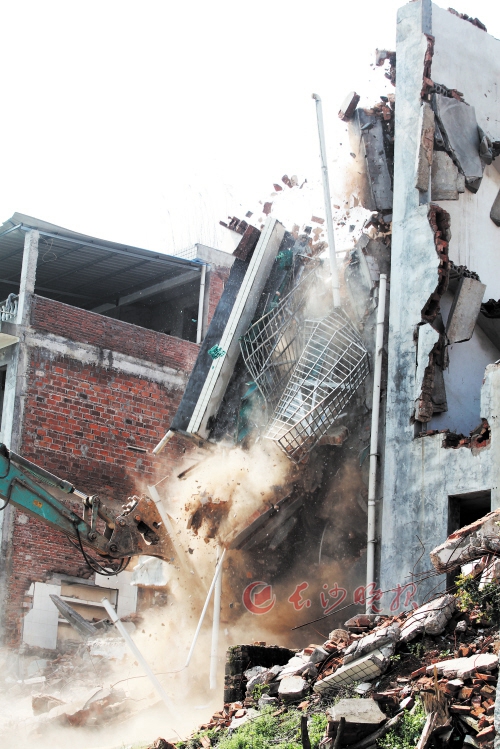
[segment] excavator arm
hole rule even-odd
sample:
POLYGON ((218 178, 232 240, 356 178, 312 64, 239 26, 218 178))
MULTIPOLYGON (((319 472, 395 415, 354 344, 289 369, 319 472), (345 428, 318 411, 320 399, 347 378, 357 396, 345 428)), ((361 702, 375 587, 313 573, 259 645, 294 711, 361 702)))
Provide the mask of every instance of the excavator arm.
POLYGON ((10 503, 63 533, 79 546, 87 562, 92 566, 85 549, 89 549, 100 556, 105 566, 96 570, 100 572, 111 567, 113 575, 124 568, 123 564, 132 556, 142 554, 168 559, 174 554, 170 540, 154 501, 147 497, 131 497, 118 514, 96 495, 88 495, 76 489, 73 485, 9 450, 0 442, 0 496, 4 501, 3 510, 10 503), (50 488, 63 492, 72 500, 82 501, 83 517, 72 511, 66 504, 51 493, 50 488), (121 562, 118 570, 112 566, 121 562))

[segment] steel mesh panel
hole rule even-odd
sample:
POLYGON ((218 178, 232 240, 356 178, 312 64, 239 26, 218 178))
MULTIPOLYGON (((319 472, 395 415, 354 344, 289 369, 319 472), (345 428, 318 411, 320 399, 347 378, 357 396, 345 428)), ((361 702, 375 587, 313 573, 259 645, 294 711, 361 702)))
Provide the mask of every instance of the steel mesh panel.
POLYGON ((312 284, 317 277, 316 271, 314 270, 302 277, 293 289, 271 310, 252 325, 240 341, 243 359, 248 370, 271 410, 274 408, 293 369, 300 357, 306 340, 305 336, 303 316, 312 284))
POLYGON ((359 335, 341 309, 336 309, 322 321, 306 321, 304 329, 306 343, 272 416, 265 433, 266 438, 276 441, 289 457, 295 462, 300 462, 325 434, 345 408, 368 373, 369 369, 367 353, 359 335))

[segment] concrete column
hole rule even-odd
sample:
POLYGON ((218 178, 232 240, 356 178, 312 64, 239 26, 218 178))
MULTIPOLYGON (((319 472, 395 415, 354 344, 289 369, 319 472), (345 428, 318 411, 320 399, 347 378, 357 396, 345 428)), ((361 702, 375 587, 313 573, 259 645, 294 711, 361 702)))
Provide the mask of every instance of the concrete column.
POLYGON ((38 255, 39 232, 35 230, 30 230, 25 236, 22 268, 21 275, 19 295, 18 315, 17 322, 22 325, 28 325, 31 306, 31 297, 34 292, 35 284, 38 255))
MULTIPOLYGON (((15 345, 8 368, 5 397, 6 401, 4 408, 8 407, 2 422, 2 434, 8 448, 22 453, 22 433, 29 361, 29 350, 25 342, 26 332, 30 325, 30 319, 32 296, 34 292, 38 254, 39 231, 31 230, 26 234, 25 238, 18 307, 17 323, 19 342, 15 345)), ((10 575, 14 572, 12 568, 12 541, 15 518, 14 508, 9 505, 0 515, 0 642, 3 638, 5 605, 8 592, 10 575)))

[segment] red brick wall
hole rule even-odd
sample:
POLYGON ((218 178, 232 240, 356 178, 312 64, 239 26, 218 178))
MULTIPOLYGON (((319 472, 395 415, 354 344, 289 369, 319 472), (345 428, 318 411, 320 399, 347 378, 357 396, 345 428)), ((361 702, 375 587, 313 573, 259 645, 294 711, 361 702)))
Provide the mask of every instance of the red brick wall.
POLYGON ((207 327, 209 325, 221 296, 228 278, 230 272, 230 268, 218 267, 213 267, 210 273, 210 280, 208 293, 209 299, 207 321, 207 327))
MULTIPOLYGON (((35 295, 33 299, 31 318, 31 326, 38 331, 55 334, 76 341, 94 345, 183 371, 191 371, 199 349, 197 344, 91 312, 35 295)), ((214 301, 218 290, 214 287, 214 301)))
MULTIPOLYGON (((113 369, 84 364, 68 358, 54 357, 45 349, 32 349, 29 369, 21 454, 73 483, 81 490, 115 500, 121 504, 130 496, 169 473, 182 455, 183 445, 174 438, 159 458, 152 458, 150 451, 164 434, 182 396, 182 388, 168 388, 148 380, 123 374, 113 369), (146 448, 149 454, 128 450, 128 444, 146 448)), ((19 644, 21 633, 24 595, 33 581, 47 581, 56 571, 83 577, 88 571, 80 551, 74 548, 65 536, 51 529, 39 521, 18 511, 15 519, 11 550, 8 602, 4 618, 7 644, 19 644)), ((75 512, 82 514, 81 504, 70 503, 75 512)))

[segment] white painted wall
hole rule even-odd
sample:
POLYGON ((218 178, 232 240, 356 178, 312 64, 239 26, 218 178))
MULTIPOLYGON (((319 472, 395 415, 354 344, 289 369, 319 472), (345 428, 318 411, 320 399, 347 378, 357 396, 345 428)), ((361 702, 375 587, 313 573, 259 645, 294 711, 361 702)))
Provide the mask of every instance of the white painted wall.
MULTIPOLYGON (((444 377, 448 408, 447 412, 435 415, 429 423, 428 429, 450 429, 450 431, 468 435, 480 422, 482 416, 481 409, 481 393, 486 367, 500 358, 500 352, 477 325, 470 341, 448 346, 449 366, 444 373, 444 377)), ((442 297, 441 308, 445 324, 453 299, 453 295, 449 291, 442 297)))
POLYGON ((34 587, 32 608, 27 614, 24 619, 23 626, 23 642, 29 645, 47 649, 55 649, 57 644, 58 620, 59 614, 58 610, 50 598, 50 595, 60 595, 61 589, 61 585, 57 585, 35 582, 34 587))

